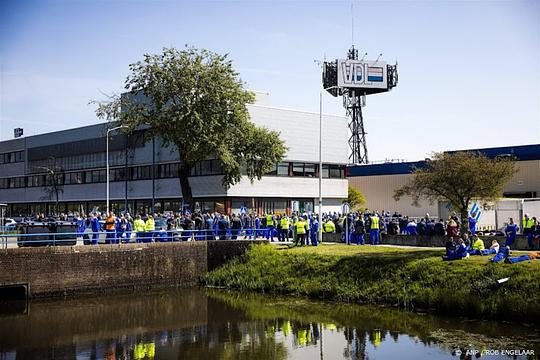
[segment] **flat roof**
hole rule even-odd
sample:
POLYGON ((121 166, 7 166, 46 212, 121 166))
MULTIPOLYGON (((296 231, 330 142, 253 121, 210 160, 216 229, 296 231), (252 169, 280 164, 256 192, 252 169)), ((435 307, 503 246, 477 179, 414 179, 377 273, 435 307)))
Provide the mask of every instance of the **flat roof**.
MULTIPOLYGON (((414 168, 420 168, 425 165, 425 161, 408 162, 390 163, 376 164, 358 165, 348 166, 348 177, 383 175, 411 174, 414 168)), ((446 151, 449 153, 453 153, 461 151, 478 152, 490 158, 507 155, 513 156, 519 161, 540 160, 540 144, 531 144, 529 145, 524 145, 501 147, 474 149, 446 151)))

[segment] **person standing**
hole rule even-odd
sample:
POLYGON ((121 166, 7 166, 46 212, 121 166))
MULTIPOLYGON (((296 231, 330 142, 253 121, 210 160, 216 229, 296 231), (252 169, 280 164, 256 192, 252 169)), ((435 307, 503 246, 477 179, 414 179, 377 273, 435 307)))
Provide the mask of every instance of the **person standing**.
POLYGON ((519 227, 514 222, 513 218, 509 218, 509 225, 508 223, 505 229, 506 239, 506 241, 505 246, 509 246, 512 245, 515 240, 516 235, 519 229, 519 227))
POLYGON ((152 215, 148 214, 147 219, 145 223, 145 235, 143 241, 144 242, 152 242, 153 234, 155 230, 155 223, 154 219, 152 215))
POLYGON ((145 223, 142 219, 140 214, 139 213, 134 221, 134 230, 136 233, 136 242, 139 243, 143 242, 145 234, 145 223))
POLYGON ((370 244, 375 245, 379 244, 379 218, 377 214, 376 213, 369 219, 371 220, 370 233, 370 244))
POLYGON ((271 213, 267 213, 266 217, 266 228, 267 234, 266 238, 267 240, 270 239, 273 243, 274 239, 274 218, 272 214, 271 213))
POLYGON ((533 217, 532 219, 533 221, 533 225, 531 228, 531 240, 529 243, 529 247, 532 251, 533 249, 533 239, 535 239, 539 241, 539 250, 540 248, 540 224, 536 218, 537 217, 533 217))
POLYGON ((355 223, 354 237, 357 245, 364 245, 365 223, 364 225, 363 214, 359 214, 358 218, 355 223))
POLYGON ((288 217, 285 214, 281 216, 280 222, 280 229, 279 240, 283 242, 286 240, 288 241, 289 237, 288 238, 289 226, 289 221, 288 217))
POLYGON ((91 222, 92 236, 92 245, 97 245, 99 240, 100 225, 99 218, 99 213, 94 213, 91 222))
POLYGON ((534 224, 534 222, 532 218, 531 219, 528 213, 526 213, 522 221, 522 234, 526 236, 529 246, 530 249, 532 249, 532 243, 533 235, 532 228, 534 224))
POLYGON ((114 244, 115 242, 115 235, 116 217, 115 217, 113 212, 109 211, 105 221, 106 239, 106 244, 114 244))
POLYGON ((476 219, 477 213, 478 212, 474 211, 468 219, 469 226, 469 230, 470 230, 472 236, 474 236, 476 232, 476 227, 477 221, 476 219))
POLYGON ((316 215, 314 215, 312 219, 310 229, 311 245, 316 246, 318 245, 319 227, 318 216, 316 215))
POLYGON ((231 224, 231 238, 232 240, 236 240, 238 237, 240 235, 242 226, 240 218, 235 214, 232 215, 231 224))
POLYGON ((296 226, 296 231, 297 237, 295 242, 295 246, 297 246, 299 242, 301 247, 302 246, 304 245, 305 237, 307 226, 307 222, 301 217, 300 216, 296 223, 295 228, 296 226))

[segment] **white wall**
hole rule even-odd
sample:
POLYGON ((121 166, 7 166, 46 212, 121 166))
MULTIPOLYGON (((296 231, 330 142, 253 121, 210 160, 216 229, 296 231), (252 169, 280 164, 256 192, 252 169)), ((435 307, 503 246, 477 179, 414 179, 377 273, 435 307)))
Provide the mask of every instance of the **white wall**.
MULTIPOLYGON (((286 155, 285 159, 289 161, 309 162, 316 163, 319 161, 319 114, 308 112, 255 105, 248 105, 249 112, 251 116, 251 120, 258 126, 263 126, 271 130, 279 131, 281 139, 285 141, 286 145, 289 149, 286 155)), ((348 160, 348 132, 347 121, 345 117, 323 114, 323 162, 327 163, 346 164, 348 160)))
MULTIPOLYGON (((252 185, 248 178, 244 177, 241 182, 231 187, 227 192, 227 196, 241 197, 245 196, 250 197, 274 197, 297 198, 318 198, 319 191, 318 188, 318 178, 286 177, 268 176, 270 177, 264 177, 259 181, 255 181, 252 185)), ((322 192, 324 198, 333 198, 342 199, 347 197, 348 187, 348 179, 323 179, 322 192)))

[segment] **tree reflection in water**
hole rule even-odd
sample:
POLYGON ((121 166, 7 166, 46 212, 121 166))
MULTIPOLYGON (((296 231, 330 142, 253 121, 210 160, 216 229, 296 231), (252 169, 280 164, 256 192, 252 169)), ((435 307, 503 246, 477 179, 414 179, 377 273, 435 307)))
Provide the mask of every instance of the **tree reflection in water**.
POLYGON ((358 359, 399 357, 404 348, 416 358, 448 358, 453 350, 473 344, 475 349, 507 348, 539 350, 538 340, 540 336, 537 328, 491 322, 457 320, 375 307, 312 301, 293 297, 273 297, 242 293, 183 289, 144 295, 111 296, 96 298, 32 302, 27 314, 16 314, 3 317, 0 323, 0 359, 138 359, 252 359, 261 360, 288 359, 358 359))

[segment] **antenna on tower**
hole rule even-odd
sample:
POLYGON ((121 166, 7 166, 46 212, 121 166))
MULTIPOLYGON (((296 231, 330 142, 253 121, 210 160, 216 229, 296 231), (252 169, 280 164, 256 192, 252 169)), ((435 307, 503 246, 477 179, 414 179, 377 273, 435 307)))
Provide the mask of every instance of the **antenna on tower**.
POLYGON ((355 2, 351 1, 351 45, 354 46, 354 6, 353 8, 354 3, 355 2))

